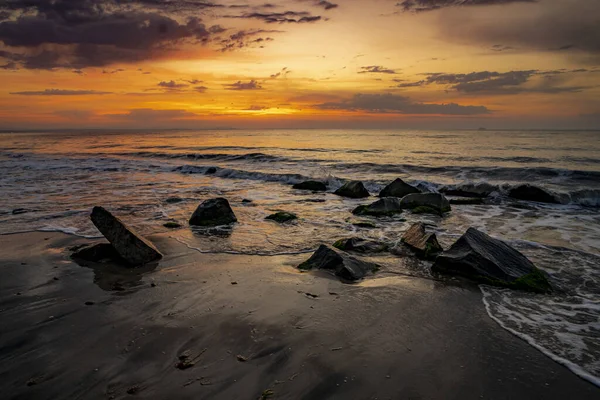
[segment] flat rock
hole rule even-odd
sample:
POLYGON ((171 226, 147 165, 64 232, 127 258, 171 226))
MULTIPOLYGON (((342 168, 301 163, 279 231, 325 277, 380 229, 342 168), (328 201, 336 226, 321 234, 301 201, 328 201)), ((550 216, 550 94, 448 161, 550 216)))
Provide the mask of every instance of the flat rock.
POLYGON ((142 265, 160 259, 162 255, 151 242, 147 240, 140 235, 118 218, 102 207, 94 207, 90 216, 91 220, 98 229, 105 237, 119 254, 121 258, 131 265, 142 265))
POLYGON ((352 281, 361 279, 370 272, 375 271, 380 268, 376 264, 363 261, 355 258, 345 252, 339 250, 327 245, 321 245, 309 259, 297 267, 302 270, 323 269, 333 271, 336 275, 345 280, 352 281))
POLYGON ((169 204, 173 204, 178 203, 183 201, 183 199, 178 197, 170 197, 166 199, 165 202, 169 204))
POLYGON ((399 199, 394 197, 386 197, 380 199, 373 203, 369 205, 362 205, 355 208, 352 213, 356 215, 383 216, 389 216, 403 212, 401 203, 399 199))
POLYGON ((341 239, 335 242, 332 246, 340 250, 347 251, 352 251, 362 253, 377 253, 387 251, 388 247, 386 244, 370 240, 367 240, 359 238, 348 238, 344 239, 341 239))
POLYGON ((556 196, 549 192, 541 188, 528 184, 524 184, 513 188, 509 191, 508 195, 513 198, 522 200, 545 203, 552 203, 556 204, 560 202, 556 197, 556 196))
POLYGON ((388 185, 379 193, 379 197, 394 197, 401 198, 409 194, 416 193, 420 193, 419 189, 406 183, 402 179, 398 178, 388 185))
POLYGON ((341 187, 334 192, 334 194, 344 197, 353 198, 365 198, 370 196, 369 192, 364 186, 362 182, 358 181, 351 181, 346 183, 341 187))
POLYGON ((206 200, 198 206, 189 221, 189 225, 198 226, 205 226, 210 227, 230 224, 238 221, 226 198, 215 198, 206 200))
POLYGON ((401 241, 409 247, 419 256, 428 259, 432 259, 442 252, 443 250, 439 243, 435 234, 433 233, 427 233, 424 224, 420 223, 415 223, 403 234, 401 241))
POLYGON ((429 212, 436 213, 440 215, 451 210, 451 206, 445 196, 439 193, 419 193, 417 194, 410 194, 402 198, 400 201, 402 208, 412 210, 417 213, 424 212, 429 212))
POLYGON ((267 220, 271 220, 279 223, 283 223, 298 219, 296 215, 292 213, 283 211, 281 211, 270 215, 265 218, 267 220))
POLYGON ((327 189, 327 185, 323 182, 319 181, 309 180, 310 181, 306 181, 296 184, 294 184, 292 188, 302 190, 319 191, 326 191, 327 189))
POLYGON ((481 282, 492 285, 522 290, 545 293, 551 291, 551 287, 544 273, 537 269, 532 262, 521 253, 501 240, 495 239, 484 233, 474 228, 469 228, 466 233, 453 244, 449 250, 438 256, 431 271, 462 276, 481 282))

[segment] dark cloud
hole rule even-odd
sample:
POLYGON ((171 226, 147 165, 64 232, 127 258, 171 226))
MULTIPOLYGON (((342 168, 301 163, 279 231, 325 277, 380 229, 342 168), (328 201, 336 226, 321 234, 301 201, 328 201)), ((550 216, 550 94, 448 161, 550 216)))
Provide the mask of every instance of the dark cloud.
POLYGON ((537 0, 405 0, 396 4, 403 9, 404 12, 425 12, 437 10, 444 8, 462 6, 460 7, 473 6, 480 6, 501 5, 513 3, 531 3, 539 1, 537 0))
POLYGON ((162 81, 158 83, 158 86, 163 88, 170 89, 176 89, 174 90, 180 89, 187 88, 189 85, 181 83, 178 83, 173 80, 169 80, 171 81, 162 81))
POLYGON ((259 111, 264 110, 270 108, 268 107, 256 105, 252 105, 245 110, 248 111, 259 111))
POLYGON ((262 37, 262 35, 274 33, 280 33, 284 31, 276 30, 255 29, 257 30, 240 30, 226 38, 220 40, 221 49, 220 50, 224 52, 253 46, 253 45, 274 40, 270 37, 262 37))
POLYGON ((11 92, 10 95, 40 96, 70 96, 93 95, 102 95, 111 94, 112 92, 99 91, 91 90, 76 90, 54 89, 46 89, 42 91, 31 91, 11 92))
POLYGON ((323 17, 313 15, 309 12, 305 11, 287 11, 283 12, 276 12, 270 13, 256 12, 246 13, 239 15, 226 16, 229 18, 252 19, 260 20, 266 23, 277 23, 281 24, 286 23, 308 23, 320 21, 323 17))
POLYGON ((202 93, 206 92, 207 89, 209 89, 205 86, 196 86, 192 89, 197 92, 202 93))
POLYGON ((330 10, 339 7, 339 5, 328 1, 322 0, 296 0, 297 2, 310 3, 318 7, 321 7, 326 10, 330 10))
POLYGON ((478 115, 490 113, 490 110, 483 106, 465 106, 453 103, 443 104, 438 104, 414 102, 410 98, 402 96, 390 94, 355 94, 352 98, 339 102, 329 102, 316 105, 315 107, 320 109, 331 110, 366 111, 376 113, 420 114, 461 115, 478 115))
POLYGON ((565 74, 583 70, 546 71, 530 70, 519 70, 501 73, 493 71, 481 71, 464 74, 432 73, 426 74, 426 79, 414 82, 406 82, 400 83, 396 86, 400 88, 416 87, 428 85, 444 85, 449 90, 471 94, 493 94, 500 95, 504 94, 531 93, 555 93, 576 92, 581 91, 587 88, 582 86, 563 86, 564 80, 550 79, 535 82, 531 82, 532 78, 540 76, 555 77, 560 74, 565 74))
POLYGON ((245 82, 239 81, 232 84, 225 85, 225 87, 229 90, 258 90, 262 89, 262 86, 256 80, 252 80, 248 82, 245 82))
POLYGON ((365 66, 360 68, 362 70, 357 73, 363 73, 361 74, 368 73, 379 73, 390 74, 394 74, 398 73, 395 70, 383 67, 384 66, 365 66))
POLYGON ((270 75, 271 80, 272 79, 276 79, 280 77, 285 77, 291 72, 287 67, 283 67, 282 70, 274 74, 270 75))

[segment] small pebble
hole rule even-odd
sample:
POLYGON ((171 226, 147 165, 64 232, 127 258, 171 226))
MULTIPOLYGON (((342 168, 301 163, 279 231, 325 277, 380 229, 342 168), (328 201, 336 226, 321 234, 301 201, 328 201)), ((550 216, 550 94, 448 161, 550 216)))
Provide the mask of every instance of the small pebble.
POLYGON ((93 305, 96 304, 92 301, 86 301, 85 304, 86 305, 90 306, 88 305, 93 305))

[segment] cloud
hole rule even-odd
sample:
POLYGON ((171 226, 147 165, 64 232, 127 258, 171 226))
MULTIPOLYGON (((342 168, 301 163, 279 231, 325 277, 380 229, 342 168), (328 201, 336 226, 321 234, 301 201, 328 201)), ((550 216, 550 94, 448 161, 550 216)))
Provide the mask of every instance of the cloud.
POLYGON ((550 94, 581 91, 588 88, 581 86, 560 86, 565 80, 554 79, 558 75, 586 71, 584 70, 547 71, 529 70, 519 70, 500 73, 493 71, 482 71, 463 74, 445 73, 428 73, 426 79, 414 82, 399 83, 396 87, 403 88, 416 87, 428 85, 445 85, 447 90, 471 94, 492 94, 496 95, 526 93, 546 93, 550 94), (531 83, 531 78, 545 76, 553 78, 531 83))
POLYGON ((469 105, 465 106, 453 103, 442 104, 414 102, 410 98, 392 94, 359 94, 354 95, 352 98, 339 102, 331 102, 319 104, 315 106, 317 109, 329 110, 365 111, 376 113, 420 114, 462 115, 478 115, 487 114, 492 112, 484 106, 473 106, 469 105))
POLYGON ((201 93, 207 92, 205 91, 209 89, 205 86, 195 86, 194 89, 194 91, 201 93))
POLYGON ((258 90, 262 89, 262 86, 256 80, 252 80, 248 82, 244 82, 240 81, 230 84, 225 85, 225 87, 229 90, 258 90))
POLYGON ((279 30, 273 30, 257 29, 255 30, 240 30, 226 38, 220 40, 221 50, 222 52, 229 51, 262 44, 266 42, 274 41, 270 36, 262 37, 263 34, 278 33, 284 32, 279 30), (262 36, 257 38, 256 36, 262 36))
POLYGON ((339 7, 339 5, 325 0, 295 0, 298 2, 305 2, 303 3, 309 2, 313 4, 315 6, 320 7, 326 10, 330 10, 339 7))
POLYGON ((384 66, 363 66, 365 67, 360 67, 361 71, 357 72, 362 74, 367 73, 377 73, 390 74, 394 74, 398 73, 395 70, 383 67, 384 66))
POLYGON ((141 108, 139 109, 133 109, 124 114, 106 114, 103 116, 110 118, 120 120, 125 120, 135 122, 162 121, 181 120, 195 118, 199 115, 188 111, 179 109, 171 110, 159 110, 147 108, 141 108))
POLYGON ((237 15, 225 16, 228 18, 253 19, 257 19, 269 24, 273 23, 277 23, 281 24, 286 23, 294 23, 298 24, 305 23, 310 23, 320 21, 323 17, 313 15, 309 12, 305 11, 286 11, 284 12, 276 12, 270 13, 254 12, 237 15))
POLYGON ((272 79, 276 79, 280 77, 284 77, 285 78, 291 72, 287 67, 283 67, 282 70, 274 74, 271 74, 270 77, 272 79))
POLYGON ((537 0, 405 0, 396 4, 401 7, 404 12, 425 12, 437 10, 444 8, 453 7, 481 6, 500 5, 515 3, 531 3, 539 1, 537 0))
POLYGON ((91 90, 76 90, 54 89, 46 89, 42 91, 30 91, 10 92, 11 95, 37 96, 71 96, 94 95, 101 95, 112 94, 112 92, 99 91, 91 90))
POLYGON ((174 89, 174 90, 186 88, 190 85, 179 83, 177 83, 173 80, 169 81, 162 81, 157 84, 160 87, 168 89, 174 89))

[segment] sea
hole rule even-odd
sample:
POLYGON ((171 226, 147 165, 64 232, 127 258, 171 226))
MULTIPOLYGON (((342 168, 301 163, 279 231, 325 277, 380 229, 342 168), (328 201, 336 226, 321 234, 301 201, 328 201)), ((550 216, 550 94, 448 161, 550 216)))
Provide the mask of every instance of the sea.
MULTIPOLYGON (((57 231, 88 238, 102 237, 88 218, 92 207, 102 205, 145 235, 167 232, 170 237, 200 252, 264 255, 311 253, 321 244, 347 237, 361 237, 398 245, 402 233, 415 221, 424 221, 446 249, 471 226, 510 243, 548 274, 556 292, 550 295, 530 294, 481 285, 482 300, 490 317, 503 327, 585 379, 600 386, 600 131, 525 131, 313 130, 96 131, 0 132, 0 234, 34 231, 57 231), (478 187, 491 192, 484 205, 457 205, 445 216, 403 214, 384 218, 354 217, 350 210, 375 199, 344 199, 332 193, 348 180, 361 180, 373 195, 397 177, 427 192, 478 187), (199 203, 213 197, 227 197, 239 220, 233 227, 212 230, 189 229, 186 222, 199 203), (560 204, 544 204, 513 199, 508 196, 510 188, 527 182, 556 194, 560 204), (327 181, 329 192, 315 193, 292 189, 292 185, 310 179, 327 181), (300 219, 284 226, 264 219, 267 215, 280 210, 294 212, 300 219), (178 222, 183 228, 174 230, 163 227, 166 222, 178 222), (369 220, 375 227, 360 227, 355 224, 369 220)), ((428 277, 430 264, 424 263, 420 268, 404 271, 415 276, 428 277)), ((394 264, 399 256, 389 255, 385 263, 394 264)))

